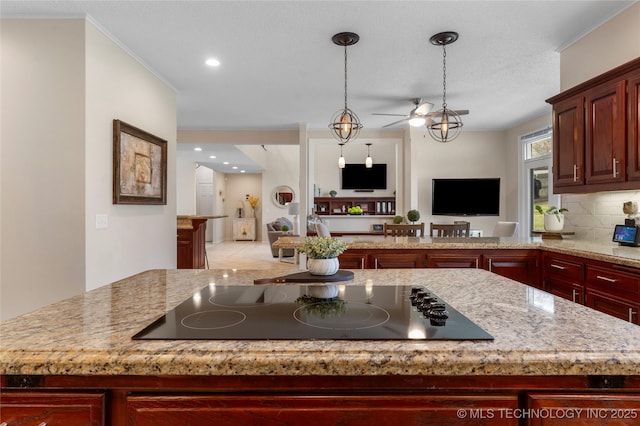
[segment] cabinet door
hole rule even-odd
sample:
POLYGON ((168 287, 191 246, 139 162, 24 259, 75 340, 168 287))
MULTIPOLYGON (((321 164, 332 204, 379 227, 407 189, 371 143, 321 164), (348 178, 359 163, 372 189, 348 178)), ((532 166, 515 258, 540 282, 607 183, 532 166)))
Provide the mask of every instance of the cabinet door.
POLYGON ((347 250, 347 251, 341 254, 338 258, 340 265, 340 269, 364 269, 369 267, 366 263, 366 259, 367 255, 363 252, 359 252, 351 250, 347 250))
POLYGON ((553 106, 553 125, 554 129, 553 136, 553 166, 554 188, 565 186, 578 186, 584 184, 584 99, 582 95, 559 102, 553 106))
POLYGON ((551 276, 544 277, 543 289, 552 294, 580 304, 584 304, 584 284, 569 281, 565 279, 551 276))
POLYGON ((489 252, 484 255, 484 268, 499 275, 518 281, 522 283, 540 288, 540 282, 538 262, 538 253, 534 251, 523 253, 508 253, 508 250, 503 253, 493 253, 489 252))
POLYGON ((586 184, 624 182, 626 177, 626 80, 616 82, 610 83, 599 86, 588 91, 585 96, 586 120, 585 146, 586 150, 586 184))
POLYGON ((586 305, 596 310, 610 315, 636 324, 640 324, 638 317, 638 313, 640 310, 640 304, 631 302, 627 300, 594 290, 588 288, 586 296, 586 305))
POLYGON ((11 425, 39 425, 43 424, 54 425, 85 426, 99 426, 105 424, 104 417, 104 409, 105 399, 104 394, 70 393, 7 391, 3 390, 0 405, 0 423, 11 425))
POLYGON ((607 424, 614 425, 637 425, 640 417, 640 394, 627 392, 625 393, 557 393, 553 394, 547 393, 531 393, 526 396, 527 407, 531 414, 540 413, 537 417, 531 416, 526 424, 531 425, 581 425, 591 425, 598 426, 607 424))
POLYGON ((628 166, 628 180, 640 180, 640 69, 630 76, 627 83, 628 133, 628 138, 627 142, 628 148, 628 156, 627 160, 628 166))
POLYGON ((559 278, 562 277, 577 282, 581 283, 584 281, 585 273, 585 267, 584 262, 582 262, 578 259, 568 257, 560 255, 543 253, 543 272, 545 276, 551 276, 559 278))
POLYGON ((617 295, 624 298, 629 298, 636 301, 640 300, 640 270, 634 273, 616 270, 612 270, 611 267, 606 267, 594 266, 589 264, 587 267, 587 283, 588 287, 608 294, 617 295))
POLYGON ((376 253, 371 255, 371 263, 374 269, 410 268, 425 268, 425 255, 422 253, 418 253, 414 250, 412 251, 393 253, 376 253))
POLYGON ((484 395, 478 394, 456 395, 340 395, 288 396, 284 395, 244 396, 207 395, 175 396, 131 396, 127 398, 127 424, 132 426, 171 425, 237 425, 290 426, 303 424, 312 425, 424 425, 430 424, 483 425, 518 425, 518 418, 497 415, 501 411, 512 411, 518 408, 517 395, 484 395))
POLYGON ((433 253, 435 254, 428 253, 426 262, 427 268, 479 268, 482 264, 482 254, 468 254, 446 253, 433 253))

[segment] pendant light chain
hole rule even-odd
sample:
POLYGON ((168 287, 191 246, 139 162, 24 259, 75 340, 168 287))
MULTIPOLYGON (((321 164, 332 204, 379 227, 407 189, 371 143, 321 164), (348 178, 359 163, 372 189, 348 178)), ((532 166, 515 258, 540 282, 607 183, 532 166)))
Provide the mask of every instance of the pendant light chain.
POLYGON ((446 45, 443 45, 443 109, 446 109, 447 104, 446 103, 446 45))
POLYGON ((347 108, 347 47, 345 44, 344 49, 344 105, 345 111, 347 108))

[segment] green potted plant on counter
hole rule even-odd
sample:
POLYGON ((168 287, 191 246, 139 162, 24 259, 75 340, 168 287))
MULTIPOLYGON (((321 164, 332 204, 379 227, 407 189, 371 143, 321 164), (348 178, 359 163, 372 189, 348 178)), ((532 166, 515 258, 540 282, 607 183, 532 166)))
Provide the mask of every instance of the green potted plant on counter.
POLYGON ((302 245, 295 249, 300 253, 307 255, 307 268, 312 275, 333 275, 338 271, 339 265, 338 256, 347 249, 347 245, 345 241, 329 237, 306 237, 302 245))
POLYGON ((538 213, 543 215, 544 221, 544 227, 545 231, 552 232, 559 232, 563 230, 564 226, 564 215, 563 213, 569 210, 565 208, 559 208, 555 206, 551 206, 545 209, 540 205, 535 205, 535 208, 538 213))

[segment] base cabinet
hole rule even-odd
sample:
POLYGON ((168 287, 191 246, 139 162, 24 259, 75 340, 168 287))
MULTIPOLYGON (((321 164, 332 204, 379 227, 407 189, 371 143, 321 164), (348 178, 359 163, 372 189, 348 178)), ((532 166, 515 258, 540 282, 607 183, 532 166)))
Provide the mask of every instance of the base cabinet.
POLYGON ((254 241, 256 238, 256 233, 255 218, 234 218, 233 221, 233 241, 243 240, 247 240, 254 241))
POLYGON ((96 426, 105 425, 105 393, 94 394, 86 393, 73 393, 9 391, 2 390, 0 397, 0 423, 7 426, 22 425, 54 425, 77 426, 96 426))
POLYGON ((351 395, 233 396, 194 395, 190 396, 132 396, 127 399, 127 425, 148 426, 162 424, 271 425, 277 426, 306 424, 311 425, 404 425, 429 424, 518 425, 517 419, 482 418, 481 413, 515 410, 518 406, 517 396, 463 394, 455 395, 351 395), (461 416, 460 411, 479 413, 475 416, 461 416))
POLYGON ((528 425, 591 425, 598 426, 607 424, 624 425, 636 425, 640 423, 640 394, 634 393, 618 393, 614 394, 598 393, 583 394, 579 393, 571 394, 549 393, 529 393, 527 397, 527 412, 530 416, 527 422, 528 425))

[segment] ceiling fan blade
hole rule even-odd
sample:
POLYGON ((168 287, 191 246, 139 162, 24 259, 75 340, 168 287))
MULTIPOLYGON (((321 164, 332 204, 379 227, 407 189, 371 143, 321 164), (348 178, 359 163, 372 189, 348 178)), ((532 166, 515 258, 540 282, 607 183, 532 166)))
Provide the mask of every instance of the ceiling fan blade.
POLYGON ((382 126, 384 128, 392 126, 408 120, 408 117, 397 121, 390 123, 386 125, 382 126))
MULTIPOLYGON (((437 111, 431 112, 425 115, 432 117, 438 117, 442 115, 441 109, 437 111)), ((455 112, 459 115, 467 115, 469 114, 469 110, 452 110, 455 112)))
POLYGON ((383 113, 372 113, 372 115, 387 116, 393 116, 406 117, 406 114, 401 114, 383 113))
POLYGON ((434 105, 434 104, 428 102, 424 102, 415 108, 415 113, 420 115, 424 115, 428 113, 433 109, 434 105))

